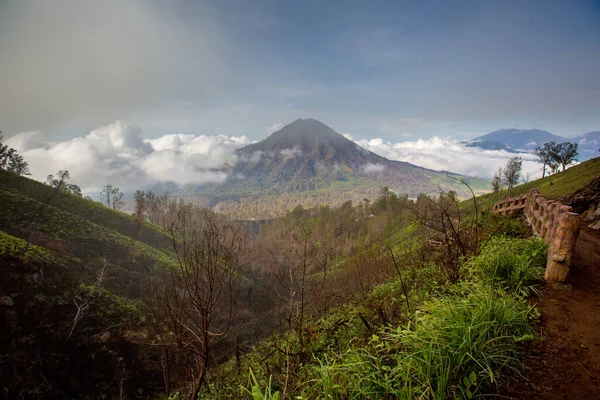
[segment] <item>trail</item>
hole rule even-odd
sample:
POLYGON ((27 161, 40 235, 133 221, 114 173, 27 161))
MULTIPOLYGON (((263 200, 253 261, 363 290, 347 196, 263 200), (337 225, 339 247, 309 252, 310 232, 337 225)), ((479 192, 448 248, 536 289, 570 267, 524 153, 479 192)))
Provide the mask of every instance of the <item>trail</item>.
POLYGON ((518 399, 600 399, 600 232, 582 227, 576 246, 572 269, 568 284, 545 286, 534 300, 541 314, 540 323, 537 328, 538 334, 543 340, 533 342, 528 349, 523 376, 506 389, 505 396, 518 399))

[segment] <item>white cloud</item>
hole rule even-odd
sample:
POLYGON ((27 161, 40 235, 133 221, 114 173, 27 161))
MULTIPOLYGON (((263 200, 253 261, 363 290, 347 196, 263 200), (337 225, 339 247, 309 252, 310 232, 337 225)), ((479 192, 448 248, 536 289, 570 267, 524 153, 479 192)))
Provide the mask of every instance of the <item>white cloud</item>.
POLYGON ((381 164, 368 163, 360 167, 365 173, 369 173, 376 174, 382 172, 385 168, 386 167, 382 164, 381 164))
POLYGON ((268 127, 266 130, 268 134, 271 134, 279 130, 285 126, 283 124, 278 122, 268 127))
POLYGON ((160 4, 149 1, 122 1, 118 0, 86 1, 59 0, 55 1, 32 0, 3 3, 0 15, 0 46, 3 56, 0 65, 0 92, 12 94, 0 97, 0 116, 5 132, 17 132, 27 129, 43 129, 46 135, 50 131, 83 126, 96 126, 104 121, 129 117, 136 111, 161 107, 167 99, 187 100, 193 98, 199 101, 210 100, 219 90, 228 71, 227 52, 230 47, 228 33, 216 23, 209 7, 199 3, 193 7, 194 18, 182 19, 176 4, 160 4))
POLYGON ((228 168, 236 162, 235 149, 249 143, 245 136, 238 137, 173 134, 150 140, 142 140, 142 129, 127 123, 118 121, 112 124, 94 130, 87 135, 60 142, 44 142, 40 132, 26 132, 15 135, 6 141, 9 146, 16 148, 23 157, 29 162, 32 175, 35 179, 44 180, 47 175, 62 169, 69 170, 73 182, 81 186, 83 191, 96 191, 105 184, 111 183, 125 190, 134 190, 156 182, 174 182, 180 185, 191 183, 197 184, 221 182, 227 178, 228 168))
POLYGON ((302 151, 299 148, 295 147, 293 148, 289 148, 281 150, 280 149, 280 154, 283 158, 283 161, 287 161, 292 158, 302 155, 302 151))
MULTIPOLYGON (((389 159, 408 162, 416 165, 435 170, 445 170, 469 176, 477 176, 485 178, 491 178, 497 169, 504 166, 508 159, 516 155, 503 150, 485 150, 474 147, 467 147, 459 142, 446 138, 434 137, 430 139, 393 143, 377 138, 369 140, 362 140, 355 142, 364 148, 389 159)), ((541 169, 534 155, 529 153, 517 154, 523 158, 523 174, 529 174, 532 178, 541 176, 541 169)))

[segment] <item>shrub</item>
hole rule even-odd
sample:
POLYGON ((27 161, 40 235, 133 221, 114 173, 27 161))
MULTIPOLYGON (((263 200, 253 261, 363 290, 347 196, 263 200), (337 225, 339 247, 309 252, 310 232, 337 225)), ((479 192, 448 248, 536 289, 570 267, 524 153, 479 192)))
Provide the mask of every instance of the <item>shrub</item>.
POLYGON ((484 391, 488 385, 497 382, 503 371, 519 368, 519 342, 532 337, 528 319, 531 309, 503 292, 480 284, 459 284, 452 295, 428 301, 412 326, 388 331, 380 336, 373 335, 371 351, 353 350, 346 353, 337 361, 326 360, 314 368, 316 377, 312 382, 311 398, 323 392, 329 399, 346 398, 431 398, 438 399, 464 397, 469 398, 484 391))
POLYGON ((511 239, 504 237, 498 237, 491 240, 478 256, 472 258, 467 264, 467 269, 473 276, 481 278, 490 283, 497 284, 518 295, 527 296, 534 288, 536 282, 542 280, 547 257, 547 245, 543 240, 535 238, 529 239, 511 239))

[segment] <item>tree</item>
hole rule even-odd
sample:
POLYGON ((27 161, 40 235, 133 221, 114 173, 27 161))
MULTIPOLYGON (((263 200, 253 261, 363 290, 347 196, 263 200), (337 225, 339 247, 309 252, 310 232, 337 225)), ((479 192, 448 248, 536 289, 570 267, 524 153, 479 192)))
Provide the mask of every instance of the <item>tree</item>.
POLYGON ((70 175, 68 170, 59 170, 56 177, 52 174, 48 175, 46 180, 46 184, 54 188, 58 191, 63 191, 77 195, 82 198, 82 193, 80 188, 78 185, 69 183, 70 175))
POLYGON ((99 200, 103 203, 109 208, 116 210, 120 210, 124 204, 123 198, 125 194, 117 187, 112 186, 112 184, 108 184, 103 186, 102 190, 99 196, 99 200))
POLYGON ((149 303, 160 344, 176 357, 192 384, 189 399, 197 399, 200 391, 205 382, 206 374, 213 347, 219 341, 224 339, 229 332, 236 309, 237 292, 241 277, 240 270, 247 254, 246 238, 241 230, 231 225, 219 225, 213 215, 206 214, 202 223, 192 223, 183 211, 178 214, 178 220, 170 227, 169 232, 176 257, 176 264, 169 270, 166 282, 158 283, 152 293, 149 303))
POLYGON ((495 174, 493 178, 491 183, 493 192, 497 194, 502 188, 502 179, 503 173, 502 168, 499 168, 497 172, 495 174))
POLYGON ((20 175, 30 175, 28 163, 19 155, 15 149, 7 147, 9 146, 2 143, 3 137, 4 136, 0 135, 0 169, 10 171, 16 173, 20 175))
POLYGON ((517 185, 519 178, 521 174, 522 166, 522 159, 520 156, 516 156, 509 159, 503 171, 503 182, 509 190, 509 196, 513 187, 517 185))
POLYGON ((135 195, 134 193, 135 209, 135 214, 136 218, 140 221, 144 220, 144 217, 146 209, 146 198, 145 193, 144 191, 136 190, 135 195))
POLYGON ((561 165, 564 172, 566 167, 574 162, 578 160, 578 144, 576 143, 564 142, 557 145, 557 150, 554 156, 554 160, 557 165, 561 165))
POLYGON ((546 170, 546 166, 550 166, 551 170, 556 170, 556 156, 559 151, 558 145, 553 141, 542 144, 544 145, 535 149, 535 154, 538 158, 538 162, 543 164, 543 174, 542 178, 546 177, 545 176, 546 170))

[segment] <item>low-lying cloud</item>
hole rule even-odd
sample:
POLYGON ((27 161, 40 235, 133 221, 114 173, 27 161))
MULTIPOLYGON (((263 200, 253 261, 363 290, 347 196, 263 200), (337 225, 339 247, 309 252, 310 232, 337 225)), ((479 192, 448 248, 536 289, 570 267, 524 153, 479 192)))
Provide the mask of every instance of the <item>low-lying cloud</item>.
MULTIPOLYGON (((491 178, 498 169, 505 166, 508 159, 517 155, 503 150, 485 150, 474 147, 468 147, 457 141, 445 138, 435 137, 429 139, 392 143, 379 138, 355 141, 360 146, 377 154, 392 160, 403 161, 434 170, 445 170, 469 176, 476 176, 484 178, 491 178)), ((537 163, 535 155, 528 153, 519 153, 523 160, 523 174, 533 179, 541 175, 541 166, 537 163)))
POLYGON ((25 132, 16 135, 7 140, 8 145, 15 148, 29 162, 32 177, 43 181, 47 175, 62 169, 69 170, 73 182, 81 186, 83 191, 98 191, 103 185, 110 183, 129 191, 160 182, 173 182, 179 185, 190 184, 219 183, 227 178, 229 169, 236 161, 235 149, 250 143, 244 135, 239 137, 175 134, 166 135, 157 139, 146 140, 142 139, 142 130, 136 126, 120 121, 111 124, 94 130, 87 135, 59 142, 44 142, 41 132, 25 132))
MULTIPOLYGON (((221 183, 229 177, 231 168, 238 160, 235 150, 252 142, 244 136, 169 134, 155 139, 142 139, 142 129, 126 122, 118 121, 94 130, 86 135, 63 141, 53 142, 46 141, 41 132, 22 132, 8 139, 7 144, 16 149, 29 163, 33 178, 44 181, 46 176, 62 169, 69 170, 73 182, 81 186, 84 192, 95 192, 109 182, 128 192, 158 183, 172 182, 178 185, 192 184, 221 183)), ((392 143, 379 138, 355 141, 360 147, 392 160, 404 161, 433 170, 445 170, 469 176, 489 178, 515 154, 500 150, 487 150, 466 146, 460 142, 446 138, 434 137, 432 139, 392 143)), ((523 160, 523 174, 533 179, 541 175, 541 167, 532 153, 519 153, 523 160)), ((298 148, 290 148, 268 156, 277 156, 285 161, 303 154, 298 148)), ((362 172, 375 174, 383 172, 384 166, 380 164, 367 164, 362 167, 362 172)), ((245 161, 257 163, 266 155, 258 151, 248 156, 245 161)))
POLYGON ((367 163, 361 167, 362 171, 368 174, 375 174, 380 173, 384 171, 385 167, 383 164, 373 163, 367 163))

